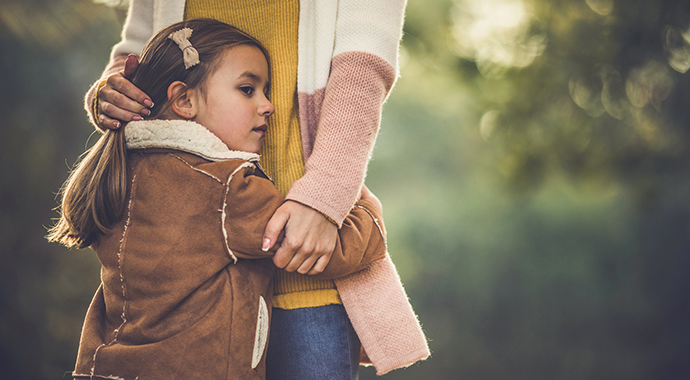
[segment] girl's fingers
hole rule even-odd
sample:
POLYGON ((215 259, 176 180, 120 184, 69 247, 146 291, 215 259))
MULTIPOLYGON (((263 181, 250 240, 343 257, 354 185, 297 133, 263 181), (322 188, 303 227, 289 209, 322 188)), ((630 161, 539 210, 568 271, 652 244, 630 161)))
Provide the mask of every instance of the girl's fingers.
POLYGON ((268 222, 264 232, 262 248, 265 252, 266 251, 271 248, 276 242, 280 233, 285 227, 289 219, 289 213, 283 212, 282 205, 274 214, 268 222))
POLYGON ((274 265, 279 268, 281 268, 285 269, 286 267, 290 262, 293 256, 289 254, 285 248, 281 245, 276 252, 273 258, 274 265))
POLYGON ((301 263, 297 269, 297 272, 301 274, 305 274, 309 272, 312 268, 317 260, 317 256, 311 255, 310 255, 301 263))
POLYGON ((274 257, 274 262, 276 266, 290 272, 297 270, 307 257, 308 253, 302 248, 302 239, 296 239, 293 237, 286 236, 276 254, 274 257))
POLYGON ((304 241, 303 245, 299 247, 289 263, 285 268, 286 271, 296 271, 302 274, 306 274, 309 272, 314 271, 318 273, 322 272, 326 265, 329 261, 332 254, 332 249, 330 252, 319 246, 318 242, 304 241), (314 267, 316 262, 322 262, 322 265, 315 269, 314 267))
POLYGON ((311 275, 315 275, 320 273, 324 271, 331 258, 331 254, 327 255, 326 255, 319 257, 319 258, 313 266, 306 274, 311 275))
POLYGON ((268 238, 285 228, 285 236, 273 259, 274 264, 278 267, 290 272, 298 270, 302 274, 310 271, 317 260, 324 256, 330 257, 335 246, 337 237, 337 227, 331 223, 320 213, 309 207, 293 201, 287 201, 276 211, 268 225, 264 234, 264 238, 268 238))

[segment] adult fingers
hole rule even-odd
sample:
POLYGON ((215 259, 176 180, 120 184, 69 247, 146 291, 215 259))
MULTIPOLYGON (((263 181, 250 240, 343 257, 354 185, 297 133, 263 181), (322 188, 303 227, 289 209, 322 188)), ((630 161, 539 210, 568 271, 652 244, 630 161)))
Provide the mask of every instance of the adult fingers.
POLYGON ((98 122, 101 127, 111 129, 117 129, 121 127, 121 123, 119 120, 115 120, 108 117, 102 114, 99 114, 98 118, 98 122))
POLYGON ((154 105, 150 97, 137 87, 121 73, 117 73, 108 77, 106 84, 99 93, 99 101, 101 93, 105 96, 104 100, 108 101, 115 104, 128 111, 136 113, 140 113, 145 116, 151 113, 148 109, 154 105), (121 97, 116 96, 121 95, 121 97))
POLYGON ((111 124, 116 128, 119 128, 119 125, 115 125, 111 123, 109 125, 108 120, 113 120, 124 123, 131 121, 139 120, 143 120, 143 117, 139 114, 130 112, 123 109, 113 104, 103 100, 104 101, 99 100, 98 109, 99 111, 98 115, 99 123, 103 126, 111 128, 111 124))
POLYGON ((125 66, 123 70, 123 76, 128 79, 131 80, 138 67, 139 63, 139 61, 136 55, 132 54, 130 54, 127 58, 125 62, 125 66))
POLYGON ((125 62, 125 66, 122 72, 123 77, 128 81, 130 81, 129 84, 125 83, 125 86, 121 92, 130 98, 135 100, 142 105, 149 108, 153 107, 153 103, 151 99, 146 94, 131 83, 131 79, 132 79, 139 65, 139 61, 137 56, 131 53, 127 58, 125 62))

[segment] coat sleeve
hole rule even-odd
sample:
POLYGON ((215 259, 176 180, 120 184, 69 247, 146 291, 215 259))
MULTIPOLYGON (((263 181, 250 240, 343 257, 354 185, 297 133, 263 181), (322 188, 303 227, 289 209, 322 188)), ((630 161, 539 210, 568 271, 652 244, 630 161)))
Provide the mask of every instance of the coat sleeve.
MULTIPOLYGON (((306 132, 302 133, 305 156, 305 175, 294 183, 287 195, 287 199, 295 200, 318 210, 332 218, 340 225, 356 200, 364 180, 368 162, 378 130, 382 107, 397 77, 397 63, 398 47, 401 38, 405 0, 341 0, 338 5, 332 58, 330 64, 330 73, 324 90, 315 89, 314 94, 300 99, 300 107, 317 108, 314 120, 301 116, 301 126, 306 132)), ((300 109, 300 115, 309 113, 300 109)))
POLYGON ((279 206, 283 203, 284 199, 270 180, 254 175, 254 165, 247 162, 230 175, 227 182, 223 203, 222 217, 223 229, 228 248, 233 255, 238 258, 253 259, 272 257, 284 236, 282 231, 273 248, 266 252, 261 250, 264 232, 268 222, 279 206))
MULTIPOLYGON (((230 176, 226 189, 222 214, 225 238, 230 251, 236 258, 254 259, 272 257, 284 236, 282 232, 273 248, 267 252, 261 251, 262 239, 266 225, 274 213, 284 200, 271 181, 254 175, 253 164, 247 163, 240 167, 230 176)), ((338 231, 336 246, 330 261, 325 270, 315 278, 338 278, 361 270, 374 262, 385 258, 386 252, 385 232, 380 211, 370 202, 361 199, 353 208, 338 231)))
POLYGON ((386 257, 386 235, 380 211, 372 203, 365 200, 360 200, 355 205, 345 219, 342 226, 338 231, 338 238, 335 249, 328 264, 323 272, 313 277, 331 279, 342 277, 357 272, 386 257))

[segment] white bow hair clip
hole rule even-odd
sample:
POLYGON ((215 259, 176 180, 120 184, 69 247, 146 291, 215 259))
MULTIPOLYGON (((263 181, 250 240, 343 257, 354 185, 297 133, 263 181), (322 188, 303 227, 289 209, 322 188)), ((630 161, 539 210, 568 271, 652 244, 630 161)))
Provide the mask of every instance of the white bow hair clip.
POLYGON ((200 63, 198 51, 195 49, 189 40, 192 34, 192 29, 188 28, 184 28, 170 34, 168 38, 174 41, 179 47, 183 53, 183 60, 185 65, 185 69, 189 69, 199 63, 200 63))

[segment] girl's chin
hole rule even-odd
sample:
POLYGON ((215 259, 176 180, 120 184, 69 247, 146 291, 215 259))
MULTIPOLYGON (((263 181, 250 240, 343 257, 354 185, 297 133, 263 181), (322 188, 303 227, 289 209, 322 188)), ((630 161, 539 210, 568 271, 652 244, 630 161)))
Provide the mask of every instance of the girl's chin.
POLYGON ((260 152, 261 145, 262 145, 260 141, 258 144, 258 145, 249 150, 249 152, 257 154, 261 153, 260 152))
POLYGON ((230 150, 235 151, 246 152, 250 153, 259 154, 260 150, 260 144, 259 147, 252 147, 246 146, 239 148, 228 147, 230 150))
POLYGON ((246 141, 242 144, 227 145, 230 149, 236 151, 240 151, 252 153, 259 154, 263 141, 263 137, 255 140, 246 141))

